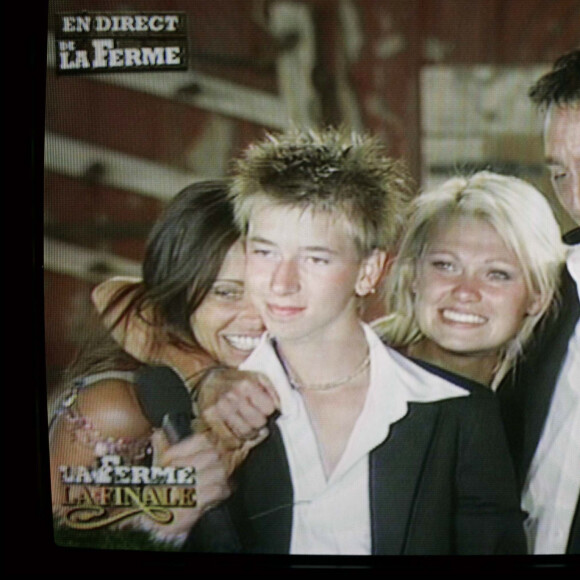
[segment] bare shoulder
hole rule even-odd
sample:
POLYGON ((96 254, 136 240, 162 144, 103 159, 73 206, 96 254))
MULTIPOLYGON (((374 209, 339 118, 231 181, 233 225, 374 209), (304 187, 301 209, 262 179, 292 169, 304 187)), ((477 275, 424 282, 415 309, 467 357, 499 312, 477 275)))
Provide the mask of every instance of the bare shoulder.
POLYGON ((146 436, 151 430, 150 424, 143 413, 137 397, 135 387, 132 383, 119 379, 106 379, 80 391, 76 402, 78 412, 90 422, 103 436, 116 438, 123 437, 137 438, 146 436))

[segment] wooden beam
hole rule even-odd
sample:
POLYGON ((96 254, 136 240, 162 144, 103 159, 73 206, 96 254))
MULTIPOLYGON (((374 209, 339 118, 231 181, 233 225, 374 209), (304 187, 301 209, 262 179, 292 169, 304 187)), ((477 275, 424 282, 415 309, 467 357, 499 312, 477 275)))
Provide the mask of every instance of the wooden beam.
MULTIPOLYGON (((193 71, 173 72, 164 71, 155 73, 140 72, 87 74, 83 76, 94 81, 112 84, 178 102, 183 102, 194 107, 232 117, 246 120, 268 128, 282 129, 288 126, 289 120, 284 99, 266 92, 248 88, 238 84, 193 71)), ((49 33, 47 44, 47 67, 56 68, 56 48, 54 34, 49 33)))
POLYGON ((51 171, 79 179, 90 179, 93 174, 96 180, 104 185, 133 192, 162 200, 169 200, 180 190, 191 183, 205 179, 201 176, 180 171, 116 151, 107 149, 85 142, 46 131, 45 136, 45 170, 51 171))
POLYGON ((321 119, 321 105, 319 97, 312 81, 314 69, 317 63, 316 42, 314 23, 309 6, 292 2, 276 2, 271 6, 270 21, 270 30, 283 48, 280 52, 277 62, 278 82, 285 107, 292 122, 297 125, 307 127, 317 125, 321 119))
POLYGON ((97 283, 112 276, 122 275, 131 276, 141 276, 141 268, 140 263, 104 252, 80 247, 44 237, 44 266, 45 270, 68 275, 88 281, 92 283, 97 283))

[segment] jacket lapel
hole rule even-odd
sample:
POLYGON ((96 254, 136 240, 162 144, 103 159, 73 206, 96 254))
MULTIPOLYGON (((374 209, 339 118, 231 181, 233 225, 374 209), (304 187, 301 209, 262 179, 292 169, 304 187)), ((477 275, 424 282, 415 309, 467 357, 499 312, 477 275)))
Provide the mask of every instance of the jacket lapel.
POLYGON ((404 554, 409 530, 412 523, 415 494, 420 483, 425 457, 428 453, 440 412, 438 406, 409 403, 409 413, 392 426, 387 440, 370 453, 370 465, 369 486, 372 534, 372 551, 373 555, 404 554))
POLYGON ((561 290, 561 304, 554 320, 549 321, 543 338, 540 334, 540 340, 536 348, 527 355, 528 359, 524 360, 521 371, 521 375, 518 380, 523 391, 525 421, 522 454, 520 467, 522 475, 527 472, 540 438, 550 405, 551 399, 567 349, 569 340, 573 332, 580 313, 580 306, 574 282, 566 269, 563 275, 561 290))
POLYGON ((288 463, 280 431, 273 421, 269 421, 271 435, 253 450, 240 470, 240 497, 248 524, 243 526, 241 530, 246 551, 266 553, 289 553, 290 547, 292 525, 293 491, 288 463))

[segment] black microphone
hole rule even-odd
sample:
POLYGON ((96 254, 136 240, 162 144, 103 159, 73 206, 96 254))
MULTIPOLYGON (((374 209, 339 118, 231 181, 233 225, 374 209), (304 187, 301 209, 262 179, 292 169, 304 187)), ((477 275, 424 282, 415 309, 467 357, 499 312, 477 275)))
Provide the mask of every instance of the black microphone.
POLYGON ((154 427, 161 427, 164 431, 170 444, 174 444, 191 435, 192 435, 191 422, 193 418, 192 403, 189 392, 181 378, 172 368, 164 366, 145 366, 137 371, 136 378, 137 394, 144 413, 146 417, 154 427))

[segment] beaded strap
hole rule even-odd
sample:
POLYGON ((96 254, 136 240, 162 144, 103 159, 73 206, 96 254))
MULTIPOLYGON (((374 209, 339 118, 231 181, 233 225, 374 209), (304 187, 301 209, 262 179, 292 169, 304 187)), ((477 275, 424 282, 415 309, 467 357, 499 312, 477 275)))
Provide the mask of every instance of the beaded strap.
POLYGON ((75 407, 79 393, 83 389, 102 380, 113 379, 118 379, 133 383, 135 382, 135 373, 126 371, 108 371, 78 378, 73 381, 74 387, 64 400, 57 414, 66 421, 69 430, 73 436, 74 440, 93 449, 95 456, 100 457, 107 455, 120 455, 126 464, 138 462, 142 460, 151 453, 150 434, 146 436, 137 438, 133 437, 122 437, 118 438, 104 437, 91 421, 80 413, 75 407))

